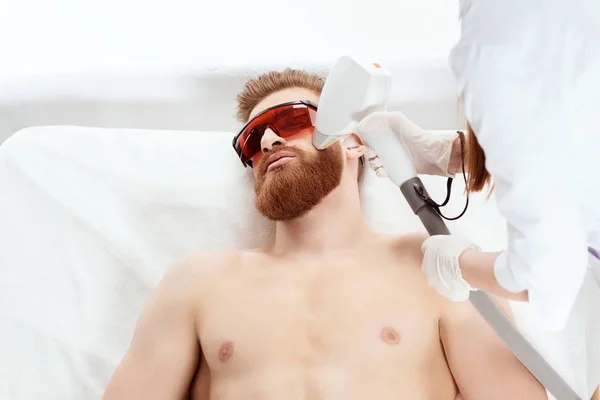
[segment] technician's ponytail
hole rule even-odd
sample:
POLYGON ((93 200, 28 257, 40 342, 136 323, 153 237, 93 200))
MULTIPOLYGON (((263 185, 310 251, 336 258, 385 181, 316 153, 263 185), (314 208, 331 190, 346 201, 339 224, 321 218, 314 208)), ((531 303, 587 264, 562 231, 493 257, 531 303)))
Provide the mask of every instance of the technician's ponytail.
MULTIPOLYGON (((486 158, 483 150, 479 144, 477 139, 470 124, 467 121, 467 134, 466 157, 468 161, 468 174, 466 187, 467 193, 480 192, 491 183, 491 176, 486 168, 485 163, 486 158)), ((493 188, 491 186, 490 191, 490 195, 493 188)))

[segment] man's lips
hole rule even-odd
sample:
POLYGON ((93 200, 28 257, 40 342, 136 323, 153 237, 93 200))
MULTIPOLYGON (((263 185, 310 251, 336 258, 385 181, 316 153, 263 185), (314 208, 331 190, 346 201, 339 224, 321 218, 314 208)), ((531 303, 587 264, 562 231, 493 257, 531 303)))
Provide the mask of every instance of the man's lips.
POLYGON ((289 162, 296 157, 293 153, 285 151, 280 151, 276 153, 269 156, 266 162, 265 167, 266 173, 273 169, 280 167, 289 162))

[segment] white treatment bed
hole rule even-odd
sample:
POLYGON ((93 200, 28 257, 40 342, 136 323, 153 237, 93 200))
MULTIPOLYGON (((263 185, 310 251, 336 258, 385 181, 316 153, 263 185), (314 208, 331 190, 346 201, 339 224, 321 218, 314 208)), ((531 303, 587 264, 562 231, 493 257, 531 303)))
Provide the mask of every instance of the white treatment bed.
MULTIPOLYGON (((255 247, 272 238, 273 227, 252 209, 252 182, 248 170, 242 169, 230 145, 235 124, 233 98, 248 76, 280 65, 251 68, 137 73, 126 78, 117 76, 70 77, 39 94, 39 86, 34 81, 28 93, 12 88, 22 96, 0 99, 0 133, 5 136, 31 125, 64 125, 22 130, 0 145, 0 333, 0 399, 99 399, 108 379, 124 353, 142 306, 168 265, 189 252, 205 249, 255 247), (97 126, 89 129, 69 125, 97 126)), ((598 312, 584 306, 600 296, 594 282, 588 278, 568 331, 555 334, 540 331, 529 323, 527 305, 514 304, 519 327, 573 387, 590 396, 599 378, 590 361, 600 359, 591 339, 600 335, 598 312)), ((425 128, 452 129, 461 126, 454 85, 444 59, 401 61, 390 65, 396 78, 391 108, 400 109, 425 128)), ((394 185, 368 172, 361 191, 367 219, 377 229, 389 233, 423 229, 394 185)), ((448 225, 452 231, 475 239, 486 250, 502 249, 505 244, 504 223, 493 203, 475 195, 465 218, 448 225)), ((447 215, 458 214, 464 204, 463 187, 457 178, 447 215)), ((423 180, 434 198, 441 199, 445 196, 445 180, 425 176, 423 180)), ((325 71, 324 64, 305 67, 325 71)))

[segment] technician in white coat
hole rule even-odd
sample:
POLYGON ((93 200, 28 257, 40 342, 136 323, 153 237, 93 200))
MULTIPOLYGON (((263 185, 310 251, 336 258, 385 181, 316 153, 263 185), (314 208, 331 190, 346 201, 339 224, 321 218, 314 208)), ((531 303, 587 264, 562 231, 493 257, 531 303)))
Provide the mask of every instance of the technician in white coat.
MULTIPOLYGON (((600 249, 600 99, 600 0, 483 0, 471 1, 463 0, 460 11, 462 36, 450 54, 450 65, 456 77, 466 116, 485 154, 485 166, 492 177, 498 206, 508 225, 508 248, 502 253, 483 253, 472 242, 453 236, 435 236, 425 241, 423 269, 431 285, 444 295, 456 301, 466 301, 472 287, 509 298, 529 301, 534 312, 547 329, 563 329, 590 263, 599 262, 593 254, 600 249)), ((420 173, 449 174, 448 167, 456 138, 422 131, 400 113, 376 113, 362 122, 362 129, 391 129, 403 139, 420 173)))

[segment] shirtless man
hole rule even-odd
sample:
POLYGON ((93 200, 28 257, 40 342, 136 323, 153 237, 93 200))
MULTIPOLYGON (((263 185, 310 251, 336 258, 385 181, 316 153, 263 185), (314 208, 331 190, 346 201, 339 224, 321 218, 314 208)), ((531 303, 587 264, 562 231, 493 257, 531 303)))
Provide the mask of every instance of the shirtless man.
POLYGON ((450 303, 428 286, 420 268, 422 235, 383 236, 370 230, 362 217, 357 180, 361 170, 362 146, 347 148, 339 143, 319 152, 312 145, 310 116, 314 114, 324 80, 302 71, 289 70, 266 74, 249 82, 238 97, 240 119, 250 120, 234 144, 242 162, 253 169, 256 180, 256 208, 276 223, 276 239, 269 248, 236 252, 217 251, 188 258, 167 272, 139 320, 131 345, 108 385, 104 400, 232 399, 379 400, 454 400, 460 392, 464 399, 487 400, 547 399, 545 390, 495 335, 469 303, 450 303))

